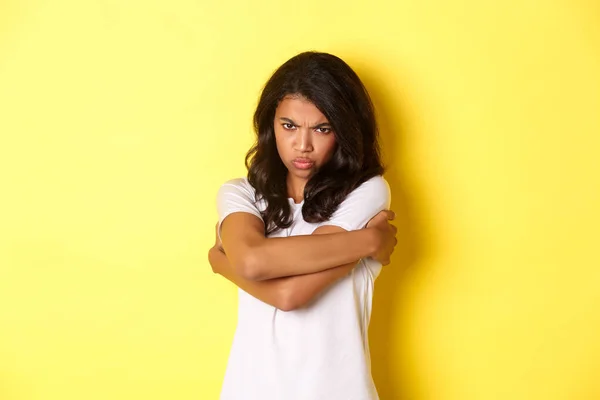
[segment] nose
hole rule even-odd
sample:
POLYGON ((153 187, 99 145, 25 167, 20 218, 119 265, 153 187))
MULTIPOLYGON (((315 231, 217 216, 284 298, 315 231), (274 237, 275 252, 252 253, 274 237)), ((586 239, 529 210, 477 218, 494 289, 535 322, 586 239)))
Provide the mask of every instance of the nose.
POLYGON ((295 139, 295 150, 302 152, 309 152, 313 150, 312 143, 312 136, 310 130, 306 129, 298 129, 295 139))

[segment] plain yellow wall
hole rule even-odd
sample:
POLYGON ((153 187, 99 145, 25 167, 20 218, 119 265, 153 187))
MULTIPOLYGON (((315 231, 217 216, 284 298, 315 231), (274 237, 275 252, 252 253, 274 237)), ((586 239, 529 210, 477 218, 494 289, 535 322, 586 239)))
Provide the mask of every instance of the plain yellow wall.
POLYGON ((243 156, 252 142, 251 117, 261 86, 276 67, 298 52, 311 49, 333 52, 345 59, 362 76, 378 108, 394 201, 404 239, 397 253, 378 281, 371 331, 374 376, 383 400, 600 399, 600 114, 600 7, 598 1, 357 1, 135 1, 3 0, 0 11, 0 400, 217 399, 235 324, 236 294, 233 285, 212 274, 205 255, 214 238, 216 189, 227 179, 244 175, 243 156))

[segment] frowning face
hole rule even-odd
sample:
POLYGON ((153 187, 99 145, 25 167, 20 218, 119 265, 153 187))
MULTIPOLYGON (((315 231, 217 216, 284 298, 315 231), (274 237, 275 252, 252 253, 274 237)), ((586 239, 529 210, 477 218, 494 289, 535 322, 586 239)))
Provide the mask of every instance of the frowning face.
POLYGON ((313 103, 301 96, 286 96, 279 104, 276 110, 274 121, 274 128, 278 152, 281 159, 289 172, 288 177, 297 181, 306 182, 324 165, 329 161, 335 149, 335 136, 327 119, 313 103))

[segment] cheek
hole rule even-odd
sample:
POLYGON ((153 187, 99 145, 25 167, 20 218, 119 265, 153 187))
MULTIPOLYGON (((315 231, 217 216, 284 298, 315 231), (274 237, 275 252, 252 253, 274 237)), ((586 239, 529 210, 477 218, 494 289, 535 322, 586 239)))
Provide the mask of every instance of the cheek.
POLYGON ((335 137, 332 134, 330 137, 328 136, 326 141, 324 141, 323 146, 323 155, 324 161, 328 161, 331 157, 335 151, 336 145, 335 137))
POLYGON ((279 133, 275 134, 276 145, 279 155, 283 158, 288 151, 289 153, 288 147, 289 149, 289 138, 286 138, 286 136, 279 133))

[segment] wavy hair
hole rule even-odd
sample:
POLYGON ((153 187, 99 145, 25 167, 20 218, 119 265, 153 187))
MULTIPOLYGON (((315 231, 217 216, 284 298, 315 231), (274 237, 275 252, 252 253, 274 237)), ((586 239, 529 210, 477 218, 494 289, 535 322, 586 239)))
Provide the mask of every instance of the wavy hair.
POLYGON ((288 172, 277 151, 274 127, 275 112, 280 102, 288 95, 299 96, 312 102, 328 120, 335 136, 336 145, 332 157, 310 178, 304 189, 303 218, 308 222, 314 223, 328 220, 348 194, 365 181, 384 172, 380 151, 377 125, 373 105, 367 90, 357 75, 342 59, 327 53, 309 51, 298 54, 279 67, 264 86, 253 119, 254 129, 257 136, 256 142, 248 152, 245 159, 249 183, 255 188, 257 201, 264 200, 267 206, 262 214, 265 224, 265 234, 289 227, 293 221, 287 191, 286 178, 288 172))

